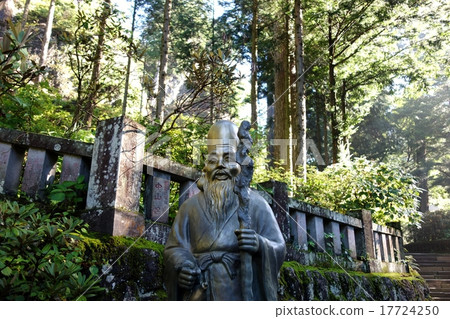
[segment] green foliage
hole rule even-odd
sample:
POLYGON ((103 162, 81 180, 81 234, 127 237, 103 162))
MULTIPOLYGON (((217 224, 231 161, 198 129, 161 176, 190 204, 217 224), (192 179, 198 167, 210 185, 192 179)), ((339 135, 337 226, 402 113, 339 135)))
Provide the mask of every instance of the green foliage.
POLYGON ((147 140, 147 152, 156 155, 167 158, 179 163, 196 168, 200 170, 203 168, 203 161, 207 152, 205 138, 210 127, 210 123, 200 117, 188 116, 179 113, 173 121, 167 121, 162 127, 156 124, 147 126, 147 132, 149 136, 147 140))
POLYGON ((384 163, 380 163, 362 158, 357 158, 351 161, 347 161, 330 166, 321 171, 314 167, 308 167, 308 178, 306 184, 301 177, 283 173, 282 169, 268 171, 262 176, 255 176, 255 182, 261 182, 269 178, 283 181, 287 183, 295 198, 305 202, 327 208, 345 214, 349 214, 364 209, 371 210, 373 218, 376 223, 383 224, 390 222, 400 221, 410 224, 416 224, 420 221, 421 215, 417 210, 419 189, 414 178, 398 167, 384 163))
POLYGON ((84 206, 84 201, 86 196, 87 186, 84 180, 84 176, 79 176, 76 181, 64 181, 63 183, 53 184, 47 189, 48 195, 47 197, 51 204, 51 206, 60 211, 69 211, 75 213, 78 209, 82 209, 84 206))
MULTIPOLYGON (((26 85, 30 81, 41 73, 42 69, 36 65, 34 61, 30 60, 27 48, 28 43, 31 37, 31 29, 29 28, 22 30, 20 23, 15 25, 10 21, 8 21, 9 29, 5 32, 0 44, 0 98, 6 94, 13 94, 15 90, 26 85)), ((2 115, 3 111, 0 111, 0 115, 2 115)))
POLYGON ((423 221, 420 227, 415 226, 408 228, 408 238, 414 242, 427 242, 441 240, 450 240, 450 211, 441 211, 426 212, 423 216, 423 221))
POLYGON ((29 84, 16 90, 15 95, 7 95, 0 99, 4 116, 0 118, 0 126, 9 128, 24 130, 28 132, 42 133, 55 136, 64 136, 68 126, 70 125, 71 118, 71 114, 65 110, 65 103, 56 89, 49 86, 48 82, 42 82, 38 84, 29 84))
POLYGON ((84 300, 103 290, 96 285, 98 269, 91 266, 89 275, 84 274, 82 270, 83 258, 81 249, 76 245, 81 233, 85 232, 83 221, 70 216, 66 213, 60 213, 52 215, 42 212, 32 204, 28 205, 20 205, 16 202, 2 201, 0 205, 0 235, 1 239, 0 248, 0 300, 84 300))

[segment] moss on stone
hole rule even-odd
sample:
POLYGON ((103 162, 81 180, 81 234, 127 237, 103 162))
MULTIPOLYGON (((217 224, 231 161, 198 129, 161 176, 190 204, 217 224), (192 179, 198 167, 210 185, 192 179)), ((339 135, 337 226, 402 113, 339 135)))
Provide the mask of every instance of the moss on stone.
POLYGON ((302 265, 294 261, 290 261, 283 263, 280 273, 280 299, 283 300, 397 300, 425 300, 428 298, 426 285, 423 279, 419 276, 413 274, 397 273, 366 273, 354 271, 347 271, 340 268, 329 268, 315 267, 302 265))

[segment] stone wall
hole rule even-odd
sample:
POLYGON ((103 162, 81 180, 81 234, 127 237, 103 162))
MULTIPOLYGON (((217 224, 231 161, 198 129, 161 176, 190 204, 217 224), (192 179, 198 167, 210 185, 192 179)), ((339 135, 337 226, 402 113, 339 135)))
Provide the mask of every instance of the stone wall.
MULTIPOLYGON (((337 268, 329 269, 304 266, 294 261, 284 262, 280 272, 280 279, 279 300, 320 300, 324 301, 347 300, 430 300, 429 289, 421 277, 415 277, 409 274, 370 274, 352 271, 347 272, 337 268)), ((135 244, 131 245, 135 240, 121 237, 103 236, 98 238, 85 238, 84 241, 86 257, 97 261, 102 274, 100 282, 105 291, 95 299, 102 300, 168 300, 163 283, 163 267, 162 256, 163 246, 140 238, 135 244)))

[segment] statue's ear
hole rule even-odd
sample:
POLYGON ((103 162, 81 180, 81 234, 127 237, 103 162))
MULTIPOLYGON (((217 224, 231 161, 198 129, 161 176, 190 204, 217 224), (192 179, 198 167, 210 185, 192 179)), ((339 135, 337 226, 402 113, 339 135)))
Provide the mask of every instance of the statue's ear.
POLYGON ((197 181, 197 186, 200 191, 204 191, 204 184, 206 177, 204 172, 203 171, 201 176, 197 181))

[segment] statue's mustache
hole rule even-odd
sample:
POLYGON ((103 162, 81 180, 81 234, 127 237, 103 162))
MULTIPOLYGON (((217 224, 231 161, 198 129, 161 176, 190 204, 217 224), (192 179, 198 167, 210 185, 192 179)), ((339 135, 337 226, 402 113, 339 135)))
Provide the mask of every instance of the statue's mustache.
POLYGON ((229 178, 231 179, 232 177, 230 173, 227 170, 219 169, 215 171, 214 171, 212 175, 212 179, 215 179, 217 175, 225 175, 229 178))

